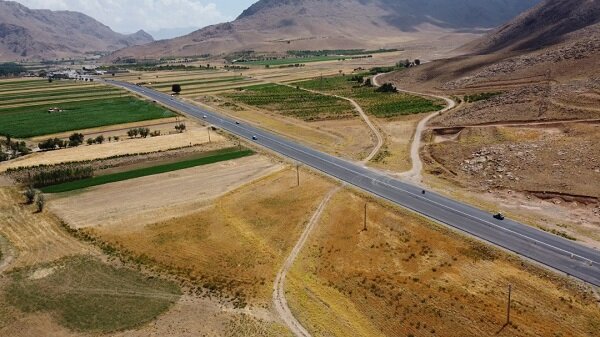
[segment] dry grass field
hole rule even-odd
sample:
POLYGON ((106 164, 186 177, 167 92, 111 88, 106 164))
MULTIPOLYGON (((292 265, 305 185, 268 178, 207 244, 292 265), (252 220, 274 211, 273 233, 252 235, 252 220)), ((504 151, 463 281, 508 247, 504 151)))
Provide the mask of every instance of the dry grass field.
POLYGON ((97 227, 101 226, 119 228, 130 230, 142 228, 147 224, 163 221, 189 214, 210 205, 212 200, 234 189, 282 169, 282 166, 265 157, 256 155, 250 157, 135 179, 94 187, 81 192, 69 193, 52 197, 49 204, 50 209, 73 228, 97 227))
POLYGON ((594 336, 600 328, 600 312, 596 297, 590 290, 486 245, 465 238, 404 211, 369 200, 345 190, 335 196, 288 278, 288 300, 295 315, 316 336, 590 336, 594 336), (510 283, 513 287, 511 324, 503 328, 506 318, 507 288, 510 283), (362 231, 362 209, 369 202, 368 231, 362 231))
POLYGON ((253 306, 269 307, 273 280, 278 269, 316 207, 325 191, 332 187, 332 183, 310 173, 302 172, 301 187, 296 187, 296 171, 289 169, 267 177, 222 196, 196 213, 144 226, 102 226, 86 229, 93 236, 151 265, 160 266, 191 281, 219 298, 229 299, 237 307, 253 306))

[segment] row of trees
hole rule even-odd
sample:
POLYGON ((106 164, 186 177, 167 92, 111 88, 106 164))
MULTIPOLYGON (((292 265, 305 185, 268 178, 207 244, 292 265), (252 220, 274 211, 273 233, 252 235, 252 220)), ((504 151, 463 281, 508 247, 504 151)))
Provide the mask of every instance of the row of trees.
POLYGON ((93 168, 89 166, 78 166, 76 167, 62 167, 36 173, 31 177, 29 182, 32 187, 43 187, 68 182, 92 177, 94 172, 93 168))
POLYGON ((131 138, 136 138, 138 135, 143 138, 147 138, 150 134, 150 129, 148 128, 135 128, 127 131, 127 135, 131 138))

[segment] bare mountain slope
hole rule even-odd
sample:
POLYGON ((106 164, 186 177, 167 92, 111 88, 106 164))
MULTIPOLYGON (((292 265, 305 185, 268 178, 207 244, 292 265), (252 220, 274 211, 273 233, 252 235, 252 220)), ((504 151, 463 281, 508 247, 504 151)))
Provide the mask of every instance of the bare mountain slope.
POLYGON ((114 32, 108 27, 88 16, 77 12, 66 11, 32 10, 16 2, 0 0, 0 60, 47 59, 51 59, 84 55, 89 52, 102 51, 112 51, 130 46, 148 43, 153 41, 153 37, 143 31, 129 35, 125 35, 114 32))
POLYGON ((174 55, 216 54, 244 50, 269 51, 364 48, 394 47, 419 40, 435 41, 450 34, 465 35, 463 41, 477 37, 473 33, 481 33, 481 28, 493 28, 536 4, 540 0, 460 0, 451 2, 444 0, 261 0, 247 9, 233 22, 208 27, 176 39, 160 41, 145 46, 125 49, 113 54, 112 59, 131 57, 155 57, 174 55))
POLYGON ((563 41, 568 34, 600 22, 600 0, 555 0, 545 2, 527 12, 483 38, 473 43, 472 49, 481 53, 496 52, 500 50, 531 50, 563 41))

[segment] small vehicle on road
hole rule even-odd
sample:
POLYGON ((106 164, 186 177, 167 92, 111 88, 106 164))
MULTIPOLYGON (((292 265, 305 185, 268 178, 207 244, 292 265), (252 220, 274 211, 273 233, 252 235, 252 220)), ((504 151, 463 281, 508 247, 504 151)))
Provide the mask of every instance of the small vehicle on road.
POLYGON ((500 213, 495 214, 493 217, 498 220, 504 220, 505 218, 505 217, 502 213, 498 212, 500 213))
POLYGON ((203 119, 207 119, 207 115, 203 115, 203 119))
POLYGON ((240 125, 240 122, 238 121, 235 122, 236 125, 240 125))
POLYGON ((252 136, 253 141, 254 140, 257 140, 257 136, 252 136))

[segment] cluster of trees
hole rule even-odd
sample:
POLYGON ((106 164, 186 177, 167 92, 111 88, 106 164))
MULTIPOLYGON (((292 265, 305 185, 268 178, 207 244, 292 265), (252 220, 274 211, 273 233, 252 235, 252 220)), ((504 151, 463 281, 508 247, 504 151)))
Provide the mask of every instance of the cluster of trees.
POLYGON ((58 138, 50 138, 38 144, 39 149, 44 151, 65 148, 70 144, 66 141, 58 138))
POLYGON ((147 138, 150 134, 150 129, 148 128, 135 128, 127 131, 127 135, 131 138, 136 138, 138 135, 143 138, 147 138))
POLYGON ((180 123, 175 125, 175 130, 179 132, 179 133, 183 133, 186 129, 186 125, 184 123, 180 123))
POLYGON ((0 66, 0 77, 15 76, 16 76, 27 71, 26 68, 19 64, 10 62, 11 63, 1 63, 0 66))
POLYGON ((69 138, 69 146, 72 147, 76 147, 84 143, 84 135, 80 133, 73 133, 69 138))
POLYGON ((411 62, 410 60, 406 59, 404 60, 402 60, 397 63, 396 62, 396 67, 399 68, 409 68, 414 66, 418 66, 422 63, 421 62, 419 59, 415 59, 415 60, 411 62))
POLYGON ((100 135, 94 138, 88 138, 86 142, 87 142, 88 145, 98 144, 102 144, 106 140, 104 136, 102 135, 100 135))
POLYGON ((16 142, 11 139, 10 135, 6 135, 6 140, 0 142, 0 162, 8 160, 12 158, 15 158, 22 155, 26 155, 32 152, 27 146, 27 145, 24 141, 16 142))
POLYGON ((37 208, 37 211, 41 213, 43 211, 45 204, 45 199, 44 195, 40 193, 41 192, 37 190, 30 186, 25 190, 24 195, 27 201, 28 206, 34 203, 35 203, 37 208))
POLYGON ((396 87, 390 83, 385 83, 380 87, 376 89, 376 92, 385 93, 397 93, 398 91, 396 87))
POLYGON ((80 166, 76 167, 66 167, 56 168, 51 170, 38 172, 30 178, 30 185, 34 187, 43 187, 63 183, 92 177, 94 172, 93 168, 89 166, 80 166))

